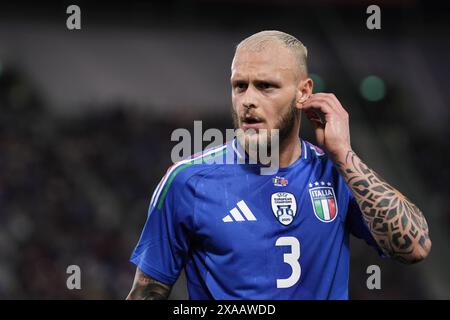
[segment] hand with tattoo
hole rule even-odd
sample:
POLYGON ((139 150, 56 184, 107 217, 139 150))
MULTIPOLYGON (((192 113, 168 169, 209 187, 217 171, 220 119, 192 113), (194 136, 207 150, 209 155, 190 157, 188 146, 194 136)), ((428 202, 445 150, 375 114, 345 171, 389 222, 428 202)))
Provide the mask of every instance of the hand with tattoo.
POLYGON ((359 158, 352 150, 350 141, 349 116, 334 94, 319 93, 311 95, 303 104, 302 108, 308 118, 313 124, 318 145, 325 149, 331 158, 348 185, 357 202, 372 235, 385 254, 404 263, 413 263, 423 260, 431 250, 431 241, 428 234, 428 225, 420 209, 401 193, 382 179, 359 158))

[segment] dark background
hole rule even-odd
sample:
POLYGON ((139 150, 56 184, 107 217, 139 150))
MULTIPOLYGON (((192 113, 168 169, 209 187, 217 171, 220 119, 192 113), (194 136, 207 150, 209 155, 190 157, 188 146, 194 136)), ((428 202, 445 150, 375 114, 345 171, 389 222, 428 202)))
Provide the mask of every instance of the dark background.
MULTIPOLYGON (((427 260, 416 265, 405 266, 393 261, 381 260, 373 250, 357 239, 351 239, 350 295, 352 299, 450 299, 449 254, 450 203, 449 198, 449 82, 450 60, 448 6, 418 1, 278 1, 272 0, 192 1, 142 1, 59 1, 43 3, 7 0, 0 4, 0 299, 124 299, 131 286, 135 269, 128 261, 146 218, 148 204, 153 190, 169 165, 171 148, 177 143, 169 140, 175 128, 193 129, 193 120, 203 120, 203 128, 231 128, 229 75, 234 46, 245 37, 262 30, 277 29, 296 35, 309 49, 309 71, 315 82, 315 91, 334 92, 348 110, 351 118, 352 144, 357 153, 389 182, 400 189, 422 209, 429 223, 433 247, 427 260), (70 31, 66 28, 66 7, 75 3, 81 7, 82 30, 70 31), (82 290, 67 290, 66 267, 79 264, 82 272, 82 290), (368 290, 366 268, 372 264, 380 265, 382 274, 382 290, 368 290), (368 30, 366 9, 372 3, 381 7, 381 30, 368 30)), ((172 298, 186 298, 182 277, 172 293, 172 298)), ((303 121, 302 136, 314 143, 314 137, 308 123, 303 121)))

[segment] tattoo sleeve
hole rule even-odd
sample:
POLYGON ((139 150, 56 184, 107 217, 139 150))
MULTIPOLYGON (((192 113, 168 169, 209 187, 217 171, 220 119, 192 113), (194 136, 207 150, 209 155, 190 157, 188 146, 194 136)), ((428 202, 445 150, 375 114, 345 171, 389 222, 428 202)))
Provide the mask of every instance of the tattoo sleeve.
POLYGON ((385 254, 404 263, 413 263, 423 260, 428 254, 431 248, 431 241, 429 237, 427 222, 420 209, 401 193, 386 182, 372 170, 366 166, 356 154, 351 150, 342 158, 335 162, 338 169, 350 188, 352 193, 355 197, 364 219, 368 226, 371 233, 379 246, 385 254))
POLYGON ((145 274, 138 268, 137 268, 132 288, 129 294, 126 299, 129 300, 163 300, 167 299, 170 293, 171 287, 156 280, 150 277, 145 274))

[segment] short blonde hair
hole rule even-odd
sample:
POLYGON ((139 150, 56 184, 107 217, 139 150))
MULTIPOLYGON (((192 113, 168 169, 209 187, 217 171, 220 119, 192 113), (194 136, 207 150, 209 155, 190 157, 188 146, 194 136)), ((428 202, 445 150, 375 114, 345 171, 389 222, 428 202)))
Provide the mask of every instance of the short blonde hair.
POLYGON ((242 41, 236 46, 236 50, 243 48, 250 48, 258 51, 264 49, 267 44, 275 40, 281 43, 292 52, 295 56, 300 68, 304 75, 308 75, 307 60, 307 49, 302 42, 295 37, 289 34, 280 31, 274 30, 269 30, 256 33, 248 37, 242 41))

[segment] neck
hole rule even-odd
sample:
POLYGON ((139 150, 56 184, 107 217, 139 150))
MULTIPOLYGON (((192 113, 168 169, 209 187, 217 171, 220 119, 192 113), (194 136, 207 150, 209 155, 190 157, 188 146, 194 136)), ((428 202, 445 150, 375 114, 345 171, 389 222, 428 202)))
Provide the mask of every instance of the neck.
MULTIPOLYGON (((298 159, 301 155, 301 142, 298 134, 292 136, 287 139, 280 145, 279 152, 279 157, 278 166, 283 168, 284 167, 288 167, 298 159)), ((249 150, 245 150, 246 153, 250 158, 251 156, 248 151, 249 150)))
MULTIPOLYGON (((301 149, 301 142, 299 136, 299 130, 292 130, 296 134, 292 134, 280 144, 279 150, 279 157, 278 166, 282 168, 288 167, 292 164, 298 159, 300 158, 302 150, 301 149)), ((249 156, 249 157, 253 159, 252 155, 246 147, 244 152, 249 156)), ((242 148, 242 144, 237 140, 236 140, 240 147, 238 148, 242 148)), ((259 162, 258 160, 255 161, 259 162)))
POLYGON ((282 143, 280 146, 279 161, 279 165, 281 168, 290 166, 293 163, 301 156, 301 143, 298 134, 296 135, 291 137, 282 143))

